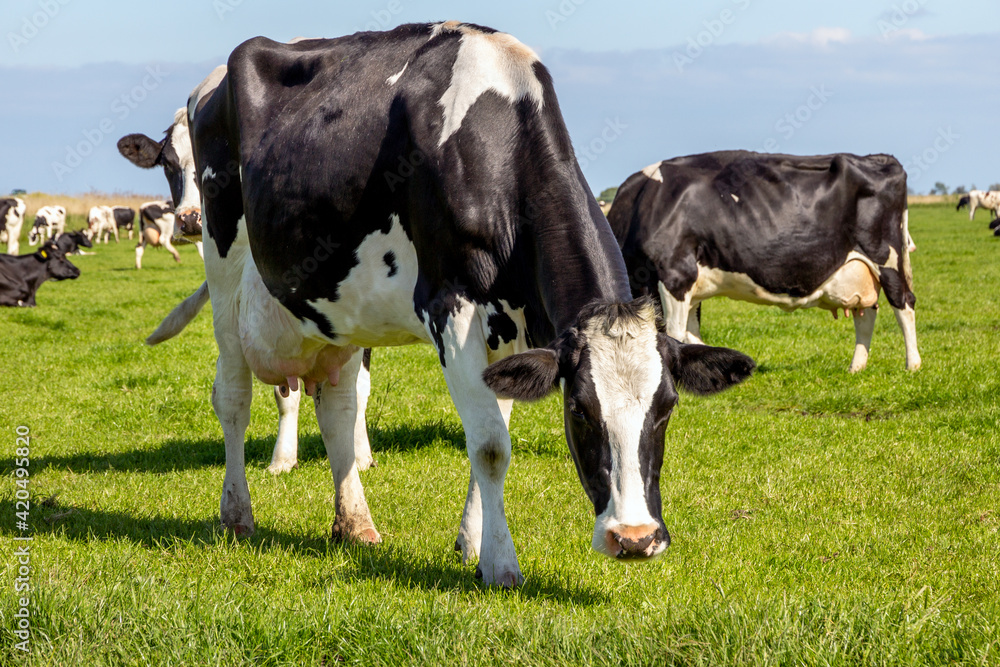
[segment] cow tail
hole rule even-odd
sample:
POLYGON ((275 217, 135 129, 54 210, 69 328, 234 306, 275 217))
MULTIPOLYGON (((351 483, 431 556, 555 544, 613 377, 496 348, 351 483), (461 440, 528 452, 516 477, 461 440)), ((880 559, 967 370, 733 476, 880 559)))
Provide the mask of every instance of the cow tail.
POLYGON ((179 304, 161 323, 158 327, 145 341, 147 345, 153 346, 177 335, 191 322, 209 300, 209 292, 207 282, 205 280, 194 293, 179 304))

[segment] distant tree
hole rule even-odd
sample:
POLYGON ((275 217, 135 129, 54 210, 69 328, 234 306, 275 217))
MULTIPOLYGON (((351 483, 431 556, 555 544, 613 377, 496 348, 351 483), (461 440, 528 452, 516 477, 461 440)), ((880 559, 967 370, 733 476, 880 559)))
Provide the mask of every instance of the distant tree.
POLYGON ((947 185, 942 182, 936 182, 930 192, 931 195, 948 195, 948 189, 947 185))
POLYGON ((618 190, 618 186, 614 187, 609 187, 605 189, 598 195, 597 199, 602 200, 609 204, 613 202, 618 190))
POLYGON ((914 188, 910 186, 907 186, 907 194, 911 196, 917 194, 914 188))
POLYGON ((990 192, 991 191, 1000 191, 1000 183, 995 183, 991 185, 989 187, 990 192))
POLYGON ((967 194, 968 191, 966 189, 964 185, 959 185, 961 186, 957 186, 953 191, 952 194, 960 195, 967 194))

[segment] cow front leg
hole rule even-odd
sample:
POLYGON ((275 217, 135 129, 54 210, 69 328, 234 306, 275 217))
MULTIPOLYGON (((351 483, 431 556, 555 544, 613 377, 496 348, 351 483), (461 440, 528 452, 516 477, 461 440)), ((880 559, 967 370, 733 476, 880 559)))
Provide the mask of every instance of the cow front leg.
MULTIPOLYGON (((511 443, 504 417, 495 394, 483 383, 482 374, 488 364, 485 330, 476 307, 468 301, 458 298, 458 307, 445 316, 427 316, 428 330, 437 343, 443 366, 443 372, 453 401, 462 420, 472 472, 479 489, 482 518, 481 540, 477 573, 488 584, 498 584, 505 587, 515 587, 523 581, 514 547, 505 516, 503 495, 505 478, 511 458, 511 443), (444 318, 444 322, 434 321, 433 317, 444 318)), ((474 493, 474 485, 470 483, 470 495, 474 493)))
POLYGON ((226 466, 220 508, 220 516, 222 525, 233 530, 237 535, 248 536, 253 534, 255 526, 245 468, 244 450, 245 432, 249 422, 252 396, 251 373, 241 353, 226 354, 224 346, 220 341, 220 355, 217 362, 216 377, 212 392, 212 404, 223 430, 226 454, 226 466))
MULTIPOLYGON (((474 471, 470 469, 470 480, 461 523, 455 545, 455 551, 460 552, 463 564, 467 564, 470 560, 479 556, 481 550, 483 517, 482 516, 482 502, 479 486, 474 471)), ((503 399, 498 399, 498 404, 509 432, 509 422, 513 404, 513 400, 503 399)))
POLYGON ((876 307, 853 310, 853 319, 856 337, 855 351, 849 369, 850 374, 864 370, 867 364, 877 313, 876 307))
POLYGON ((136 246, 135 253, 135 267, 137 270, 141 269, 142 259, 144 252, 145 243, 144 240, 136 246))
POLYGON ((697 318, 692 309, 692 299, 693 285, 685 295, 684 300, 679 300, 670 293, 662 281, 658 281, 658 288, 666 334, 681 342, 701 344, 700 333, 700 322, 697 322, 697 332, 691 331, 689 327, 693 315, 697 318))
POLYGON ((363 361, 358 371, 356 383, 357 413, 355 421, 354 433, 355 462, 359 471, 367 470, 375 464, 370 445, 366 422, 366 410, 371 391, 370 368, 370 350, 363 350, 363 361))
POLYGON ((921 358, 917 346, 915 322, 915 312, 912 306, 908 305, 901 309, 893 307, 897 322, 902 330, 906 353, 906 369, 912 371, 918 370, 921 366, 921 358))
POLYGON ((286 386, 279 387, 275 386, 274 391, 275 401, 278 409, 279 419, 278 431, 271 462, 268 471, 275 475, 289 471, 298 466, 297 459, 297 430, 301 390, 292 390, 286 386))
POLYGON ((323 382, 318 389, 315 397, 316 413, 330 464, 335 487, 335 506, 336 516, 331 535, 332 539, 372 543, 381 543, 381 537, 373 524, 356 464, 354 438, 358 407, 356 385, 358 372, 362 362, 363 350, 359 349, 341 369, 337 386, 323 382))
POLYGON ((180 264, 181 260, 178 252, 174 246, 170 242, 168 238, 163 241, 162 246, 169 252, 170 252, 176 262, 180 264))

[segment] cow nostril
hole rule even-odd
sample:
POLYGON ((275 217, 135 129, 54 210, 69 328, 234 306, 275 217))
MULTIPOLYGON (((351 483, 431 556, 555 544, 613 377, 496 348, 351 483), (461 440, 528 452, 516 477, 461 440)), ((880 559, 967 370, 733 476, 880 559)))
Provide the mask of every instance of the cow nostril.
POLYGON ((655 527, 644 526, 640 527, 622 527, 616 530, 609 531, 607 542, 609 546, 617 547, 618 551, 616 557, 621 559, 636 558, 646 558, 653 555, 653 547, 657 541, 655 527))

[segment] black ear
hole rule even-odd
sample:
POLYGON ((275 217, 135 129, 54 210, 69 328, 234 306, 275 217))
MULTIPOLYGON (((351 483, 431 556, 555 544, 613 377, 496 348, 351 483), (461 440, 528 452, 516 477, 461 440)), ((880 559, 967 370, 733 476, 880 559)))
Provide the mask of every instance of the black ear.
POLYGON ((755 362, 748 356, 732 349, 694 344, 683 344, 661 332, 659 339, 661 353, 676 383, 690 392, 701 395, 708 395, 720 392, 747 379, 756 367, 755 362))
POLYGON ((538 348, 522 353, 509 356, 488 366, 483 373, 483 378, 488 387, 494 391, 500 398, 510 398, 523 401, 533 401, 541 399, 556 388, 559 377, 559 358, 552 348, 538 348))
POLYGON ((119 140, 117 146, 120 154, 137 166, 146 169, 154 167, 163 147, 163 142, 157 142, 143 134, 129 134, 119 140))

